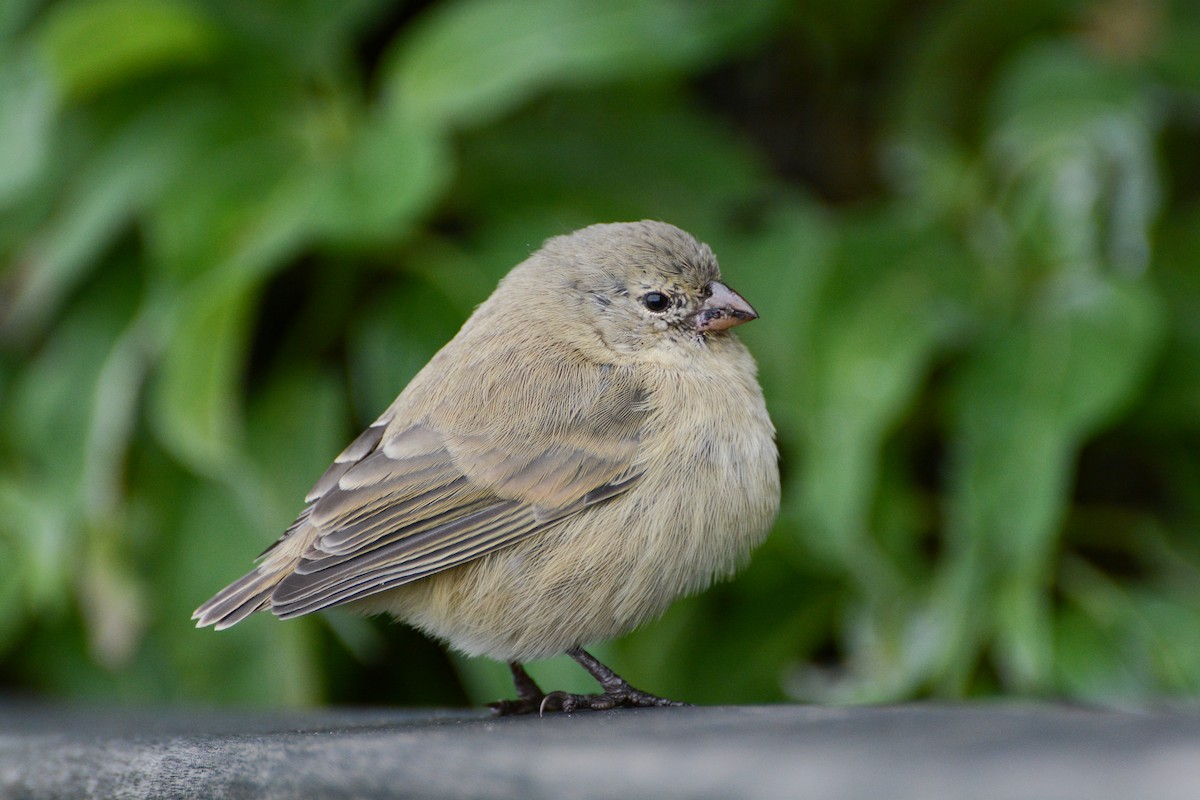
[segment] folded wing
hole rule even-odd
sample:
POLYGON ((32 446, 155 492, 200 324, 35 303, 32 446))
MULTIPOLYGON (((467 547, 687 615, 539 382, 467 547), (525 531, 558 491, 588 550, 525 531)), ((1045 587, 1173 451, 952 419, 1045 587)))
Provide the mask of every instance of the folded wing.
POLYGON ((379 593, 470 561, 528 537, 569 516, 626 491, 639 479, 635 459, 647 407, 645 393, 624 374, 607 367, 595 371, 591 383, 577 405, 507 410, 501 397, 501 413, 521 414, 513 426, 489 424, 469 411, 450 416, 434 414, 402 428, 387 414, 351 444, 314 486, 304 511, 284 536, 265 552, 259 566, 196 611, 197 624, 228 627, 254 611, 268 606, 280 618, 291 618, 379 593))

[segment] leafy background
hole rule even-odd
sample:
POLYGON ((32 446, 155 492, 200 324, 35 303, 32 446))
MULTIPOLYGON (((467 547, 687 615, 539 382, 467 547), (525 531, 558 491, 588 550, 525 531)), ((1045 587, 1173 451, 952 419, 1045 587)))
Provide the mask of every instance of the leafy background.
MULTIPOLYGON (((0 692, 107 702, 256 704, 481 702, 509 693, 503 666, 458 658, 404 628, 336 612, 286 623, 258 617, 220 635, 191 628, 190 610, 235 576, 284 528, 328 459, 381 410, 508 269, 548 237, 594 221, 655 217, 685 226, 716 249, 728 278, 763 314, 743 335, 756 355, 783 451, 784 508, 772 536, 739 579, 676 604, 662 620, 597 651, 640 686, 702 703, 796 700, 839 703, 1004 693, 1130 704, 1200 692, 1200 4, 1187 0, 746 0, 447 0, 443 2, 216 0, 6 0, 0 21, 0 692)), ((536 665, 534 675, 563 688, 587 688, 578 670, 561 659, 536 665)))

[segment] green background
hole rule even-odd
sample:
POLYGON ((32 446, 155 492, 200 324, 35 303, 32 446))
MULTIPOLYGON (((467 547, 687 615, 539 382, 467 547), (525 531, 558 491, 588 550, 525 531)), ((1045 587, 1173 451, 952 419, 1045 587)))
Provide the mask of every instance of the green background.
MULTIPOLYGON (((297 0, 6 0, 0 7, 0 693, 108 702, 212 704, 477 703, 510 693, 504 666, 450 655, 406 628, 335 612, 285 623, 260 615, 225 633, 193 629, 189 612, 248 566, 298 512, 306 490, 343 445, 376 416, 510 268, 548 237, 597 221, 660 218, 684 227, 715 248, 727 279, 763 317, 740 331, 755 354, 782 448, 783 510, 771 537, 737 580, 677 603, 661 621, 595 651, 640 687, 693 702, 858 702, 1007 693, 1128 704, 1200 692, 1200 5, 1191 0, 661 0, 460 0, 427 3, 297 0)), ((561 658, 532 669, 554 688, 588 688, 578 668, 561 658)))

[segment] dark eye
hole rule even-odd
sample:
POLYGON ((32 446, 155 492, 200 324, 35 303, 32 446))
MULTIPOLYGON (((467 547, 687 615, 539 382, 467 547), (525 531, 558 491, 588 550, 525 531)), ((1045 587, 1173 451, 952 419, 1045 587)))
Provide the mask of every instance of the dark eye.
POLYGON ((666 310, 670 305, 670 297, 664 293, 658 292, 649 292, 641 298, 645 307, 654 312, 661 312, 666 310))

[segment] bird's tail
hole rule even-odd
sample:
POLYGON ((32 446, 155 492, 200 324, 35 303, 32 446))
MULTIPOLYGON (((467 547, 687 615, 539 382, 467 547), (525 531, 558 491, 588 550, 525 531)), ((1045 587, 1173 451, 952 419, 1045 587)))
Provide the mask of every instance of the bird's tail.
POLYGON ((215 624, 215 630, 223 630, 236 624, 255 612, 270 607, 272 594, 277 586, 295 567, 298 552, 308 543, 306 534, 311 532, 308 520, 312 508, 310 504, 279 538, 259 556, 259 565, 253 570, 225 588, 194 611, 192 617, 200 628, 215 624))
POLYGON ((198 608, 192 615, 192 619, 197 620, 197 628, 215 624, 215 630, 222 630, 238 623, 251 614, 270 605, 270 597, 276 586, 287 573, 277 569, 270 569, 267 564, 263 564, 225 588, 198 608))

